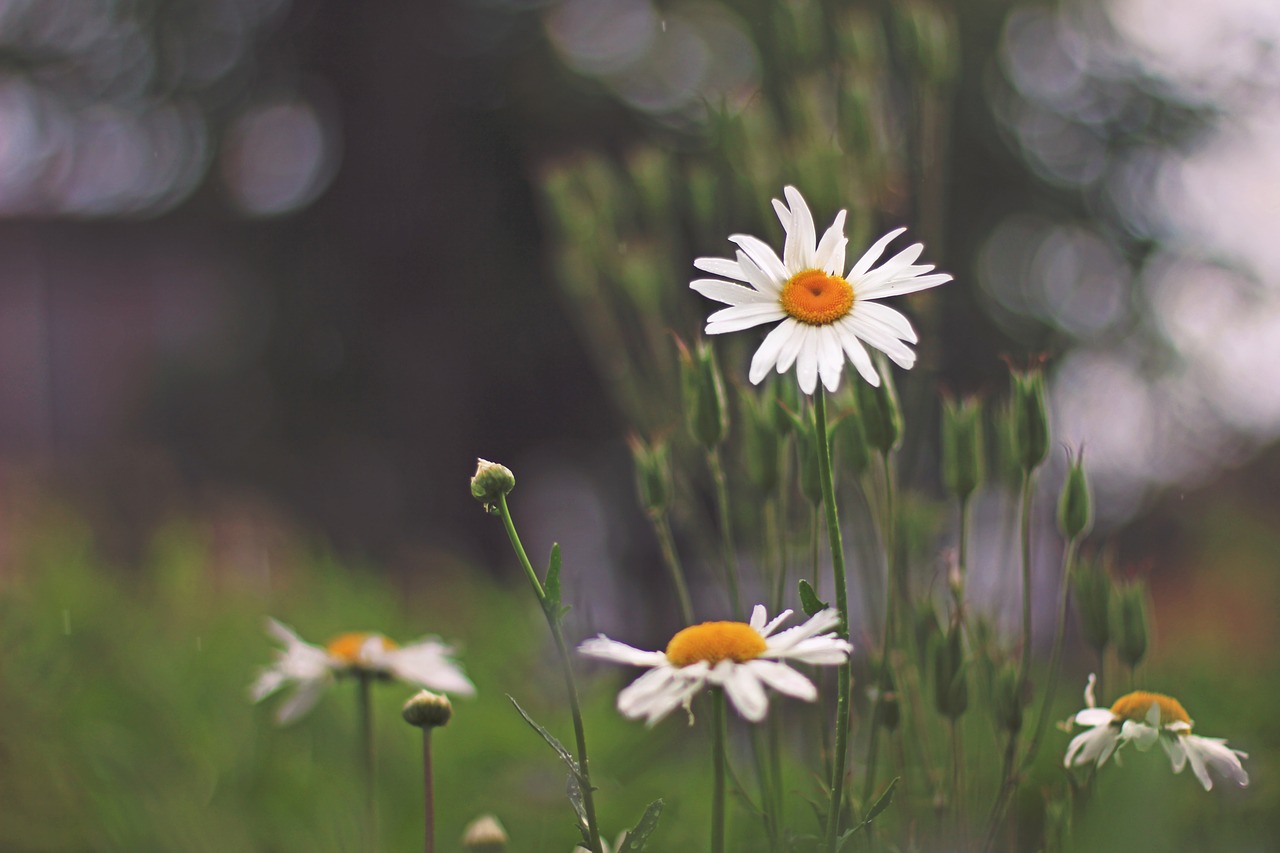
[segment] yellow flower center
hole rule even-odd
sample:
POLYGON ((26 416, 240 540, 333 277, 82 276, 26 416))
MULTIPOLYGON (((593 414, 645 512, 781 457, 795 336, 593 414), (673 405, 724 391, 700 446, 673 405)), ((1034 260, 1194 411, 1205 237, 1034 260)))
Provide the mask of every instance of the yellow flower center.
POLYGON ((1153 704, 1160 708, 1160 726, 1166 726, 1176 722, 1191 724, 1189 716, 1179 701, 1166 695, 1144 691, 1136 691, 1121 697, 1109 709, 1116 718, 1138 722, 1145 722, 1153 704))
POLYGON ((670 641, 665 652, 669 661, 677 667, 684 667, 700 661, 714 665, 726 659, 741 663, 758 658, 766 649, 766 643, 763 637, 749 625, 741 622, 719 621, 690 626, 678 632, 670 641))
POLYGON ((804 323, 815 326, 828 325, 848 315, 852 308, 855 300, 854 288, 844 278, 829 275, 821 270, 809 269, 800 272, 791 277, 783 287, 780 299, 783 309, 792 317, 804 323))
POLYGON ((346 632, 330 640, 326 647, 330 655, 348 665, 354 665, 362 663, 360 656, 361 651, 365 645, 371 638, 375 638, 381 643, 383 651, 390 651, 399 647, 396 643, 381 635, 368 632, 346 632))

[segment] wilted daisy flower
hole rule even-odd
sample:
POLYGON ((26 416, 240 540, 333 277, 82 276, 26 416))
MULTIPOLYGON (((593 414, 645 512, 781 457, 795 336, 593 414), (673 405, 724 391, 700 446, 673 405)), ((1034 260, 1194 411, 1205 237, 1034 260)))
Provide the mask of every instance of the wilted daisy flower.
POLYGON ((292 630, 272 618, 267 625, 268 633, 284 644, 273 663, 262 670, 249 691, 252 701, 258 702, 289 684, 297 685, 293 693, 277 712, 277 721, 282 724, 293 722, 308 711, 335 677, 347 674, 364 674, 386 679, 393 679, 434 690, 469 696, 475 694, 474 686, 450 658, 452 648, 432 637, 402 647, 378 633, 353 632, 341 634, 322 647, 305 642, 292 630))
POLYGON ((1070 743, 1064 761, 1066 767, 1095 763, 1099 768, 1126 743, 1133 742, 1139 750, 1146 751, 1158 741, 1170 759, 1173 771, 1179 774, 1188 762, 1206 791, 1212 789, 1213 782, 1207 768, 1212 767, 1217 774, 1244 786, 1248 784, 1248 776, 1240 761, 1248 757, 1247 753, 1227 747, 1225 739, 1200 737, 1191 733, 1193 723, 1179 701, 1166 695, 1138 690, 1121 697, 1108 709, 1096 708, 1093 693, 1095 677, 1091 675, 1085 694, 1087 708, 1074 715, 1073 722, 1091 728, 1076 736, 1070 743))
POLYGON ((763 719, 768 708, 764 686, 806 701, 816 700, 817 689, 806 677, 780 661, 791 660, 809 664, 836 665, 844 662, 853 647, 830 630, 840 622, 836 609, 823 610, 803 624, 776 634, 772 632, 793 613, 788 609, 769 622, 764 606, 755 606, 749 623, 726 621, 701 623, 681 630, 669 642, 665 651, 643 651, 602 636, 583 642, 578 650, 585 655, 651 669, 621 692, 616 703, 620 712, 632 719, 644 718, 650 727, 682 705, 688 710, 693 696, 707 685, 723 687, 730 701, 742 716, 753 722, 763 719))
POLYGON ((782 374, 795 365, 801 391, 812 395, 819 375, 828 391, 837 391, 846 355, 866 381, 876 386, 881 382, 864 343, 878 349, 904 369, 912 368, 916 355, 906 344, 918 341, 906 316, 875 301, 932 287, 952 280, 950 274, 931 273, 933 265, 914 265, 924 246, 915 243, 874 269, 888 243, 905 231, 902 227, 883 236, 871 246, 843 277, 847 239, 843 232, 846 211, 842 210, 819 241, 810 210, 797 189, 784 187, 786 202, 772 201, 786 234, 782 259, 765 242, 748 235, 731 235, 729 239, 739 246, 735 259, 699 258, 693 264, 702 270, 746 285, 714 279, 697 279, 689 286, 703 295, 730 306, 709 315, 706 334, 728 333, 779 321, 757 350, 751 364, 749 378, 756 385, 774 368, 782 374))

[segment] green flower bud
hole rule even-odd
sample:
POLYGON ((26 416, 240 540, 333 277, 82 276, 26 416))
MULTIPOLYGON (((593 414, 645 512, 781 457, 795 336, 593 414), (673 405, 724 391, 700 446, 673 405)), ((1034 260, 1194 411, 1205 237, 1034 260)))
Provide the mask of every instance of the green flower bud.
POLYGON ((1120 587, 1118 591, 1118 613, 1116 637, 1116 648, 1119 659, 1130 668, 1136 667, 1146 655, 1149 640, 1148 591, 1145 582, 1138 579, 1120 587))
POLYGON ((1024 372, 1015 370, 1011 371, 1014 424, 1016 428, 1014 435, 1016 458, 1022 471, 1027 474, 1038 467, 1047 456, 1049 445, 1049 432, 1044 375, 1040 367, 1033 367, 1024 372))
POLYGON ((513 490, 515 482, 513 473, 505 466, 478 458, 476 471, 471 480, 471 492, 474 498, 484 504, 486 509, 496 513, 496 506, 500 498, 508 494, 513 490))
POLYGON ((853 410, 840 417, 833 430, 833 443, 838 453, 840 466, 855 476, 861 476, 870 465, 871 457, 863 422, 857 411, 853 410))
POLYGON ((779 449, 782 436, 776 426, 777 422, 774 412, 776 405, 774 396, 769 388, 758 399, 751 391, 743 389, 739 396, 743 417, 745 462, 750 480, 761 493, 770 494, 777 490, 779 483, 779 449))
POLYGON ((509 842, 509 838, 502 825, 495 816, 487 814, 477 818, 467 825, 464 831, 462 842, 465 849, 479 853, 504 853, 509 842))
POLYGON ((933 660, 934 648, 941 643, 943 637, 935 609, 931 601, 924 601, 916 612, 913 626, 915 643, 922 670, 927 670, 933 660))
POLYGON ((681 372, 686 424, 692 437, 707 450, 717 446, 724 440, 729 428, 728 410, 723 382, 712 349, 703 342, 699 342, 695 353, 691 353, 681 340, 677 339, 681 372))
POLYGON ((944 398, 942 412, 941 461, 944 485, 953 495, 962 500, 970 496, 982 482, 984 470, 982 404, 975 398, 968 398, 958 403, 944 398))
POLYGON ((1025 698, 1016 664, 1006 664, 998 673, 994 687, 994 710, 996 725, 1002 730, 1011 734, 1017 734, 1022 728, 1025 698))
POLYGON ((815 507, 819 506, 823 499, 823 486, 820 469, 819 450, 819 440, 816 433, 816 423, 810 418, 803 422, 798 422, 794 425, 799 466, 799 482, 801 494, 815 507))
POLYGON ((1018 489, 1022 475, 1022 469, 1018 449, 1018 419, 1014 400, 1010 398, 997 410, 995 419, 996 435, 995 449, 996 453, 994 470, 1001 483, 1011 489, 1018 489))
POLYGON ((426 729, 445 726, 450 720, 452 715, 451 703, 447 697, 425 690, 421 690, 406 702, 402 710, 402 715, 406 722, 413 726, 426 729))
POLYGON ((862 381, 855 381, 859 411, 862 417, 867 444, 879 453, 888 453, 900 443, 902 428, 902 415, 891 374, 882 364, 879 370, 881 381, 879 388, 862 381))
POLYGON ((1069 540, 1075 539, 1087 532, 1091 524, 1091 509, 1088 485, 1083 467, 1083 448, 1070 462, 1058 506, 1058 523, 1063 536, 1069 540))
POLYGON ((967 664, 964 656, 961 630, 958 623, 954 623, 949 630, 945 640, 934 646, 935 703, 938 712, 954 721, 967 710, 968 691, 967 684, 967 664))
POLYGON ((633 433, 628 438, 628 445, 632 454, 635 471, 638 498, 642 506, 652 516, 656 517, 663 514, 669 504, 672 489, 669 459, 665 441, 657 441, 651 446, 639 436, 633 433))
POLYGON ((1081 633, 1087 646, 1100 656, 1110 642, 1111 606, 1113 584, 1109 575, 1099 563, 1085 560, 1077 565, 1072 578, 1074 599, 1081 633))

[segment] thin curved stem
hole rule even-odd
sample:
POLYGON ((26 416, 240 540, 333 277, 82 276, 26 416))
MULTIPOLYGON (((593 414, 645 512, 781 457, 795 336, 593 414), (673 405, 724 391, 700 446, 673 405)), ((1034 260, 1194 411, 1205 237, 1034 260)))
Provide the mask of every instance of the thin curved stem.
MULTIPOLYGON (((834 479, 832 471, 824 391, 819 389, 814 398, 820 474, 832 560, 836 605, 840 616, 836 634, 843 640, 849 640, 849 615, 846 573, 841 531, 836 502, 834 479)), ((837 670, 838 683, 830 809, 828 813, 825 838, 827 850, 835 851, 840 828, 840 820, 844 802, 845 771, 848 747, 851 683, 851 663, 846 659, 837 670)))
POLYGON ((722 688, 715 687, 710 690, 712 706, 711 720, 712 734, 713 790, 712 810, 711 847, 712 853, 725 853, 725 817, 726 735, 725 702, 722 688))
POLYGON ((682 565, 675 547, 674 538, 668 518, 665 513, 653 513, 651 519, 664 563, 667 567, 680 605, 682 617, 686 626, 694 624, 694 611, 682 565))
POLYGON ((376 789, 376 755, 374 743, 371 702, 371 673, 359 669, 356 673, 358 687, 357 696, 357 708, 360 736, 361 765, 365 791, 365 812, 364 817, 366 850, 377 850, 376 789))
POLYGON ((578 768, 581 779, 581 791, 592 853, 603 853, 595 810, 583 720, 569 653, 559 623, 560 615, 548 600, 544 589, 522 545, 512 519, 504 493, 499 496, 498 506, 508 537, 541 605, 557 649, 570 706, 575 736, 578 768))
POLYGON ((707 451, 707 464, 713 481, 715 501, 720 529, 722 555, 734 618, 741 618, 744 613, 741 602, 739 570, 733 536, 727 480, 718 449, 713 447, 707 451))
POLYGON ((1056 627, 1050 662, 1049 677, 1042 700, 1036 726, 1022 763, 1024 771, 1033 762, 1045 732, 1060 673, 1070 580, 1079 538, 1072 538, 1068 542, 1064 552, 1062 584, 1059 597, 1056 627))

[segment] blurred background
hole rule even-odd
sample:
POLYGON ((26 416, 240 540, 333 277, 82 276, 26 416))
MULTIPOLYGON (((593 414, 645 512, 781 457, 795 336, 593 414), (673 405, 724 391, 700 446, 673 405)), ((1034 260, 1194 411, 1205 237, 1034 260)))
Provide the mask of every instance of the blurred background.
MULTIPOLYGON (((1280 451, 1280 7, 1271 0, 1134 0, 799 3, 753 0, 439 0, 423 4, 258 0, 0 0, 0 695, 0 816, 5 849, 318 849, 316 837, 289 834, 311 808, 297 790, 269 816, 233 817, 252 791, 304 780, 326 741, 308 734, 285 768, 263 769, 273 732, 240 698, 255 666, 268 658, 260 617, 280 613, 317 641, 352 626, 443 632, 490 656, 470 665, 496 721, 511 679, 538 684, 524 667, 486 669, 506 653, 481 629, 517 579, 500 532, 465 492, 476 455, 503 461, 517 471, 517 512, 535 554, 563 542, 581 629, 665 631, 662 595, 628 599, 662 576, 633 490, 627 431, 655 437, 680 430, 671 331, 691 340, 708 308, 686 288, 693 256, 727 254, 729 232, 779 238, 766 203, 792 182, 810 199, 819 223, 848 207, 853 245, 904 224, 955 282, 906 304, 921 331, 921 363, 904 384, 922 447, 936 430, 934 385, 996 399, 1006 384, 1003 362, 1048 354, 1056 441, 1084 448, 1097 502, 1096 546, 1152 585, 1159 636, 1154 673, 1190 666, 1191 714, 1256 756, 1278 743, 1276 709, 1280 451), (213 701, 228 703, 232 733, 175 727, 174 742, 237 743, 230 765, 137 769, 136 708, 195 721, 213 701), (190 838, 155 816, 187 813, 167 801, 226 808, 190 838), (212 670, 230 695, 169 693, 212 670), (205 636, 226 638, 220 664, 205 671, 205 636), (69 743, 57 723, 98 721, 69 743), (82 827, 57 822, 71 808, 87 816, 82 827), (624 329, 616 318, 639 312, 652 319, 624 329), (464 593, 494 605, 457 610, 464 593), (172 772, 174 788, 138 782, 172 772)), ((1257 772, 1240 850, 1275 839, 1276 784, 1257 772)), ((479 779, 457 788, 448 819, 456 832, 492 790, 479 779)), ((939 490, 927 449, 909 477, 925 493, 939 490)), ((723 350, 725 374, 740 383, 748 350, 723 350)), ((1001 494, 978 512, 998 528, 1001 494)), ((641 734, 617 725, 621 753, 641 734)), ((551 832, 532 812, 524 831, 551 832)))

